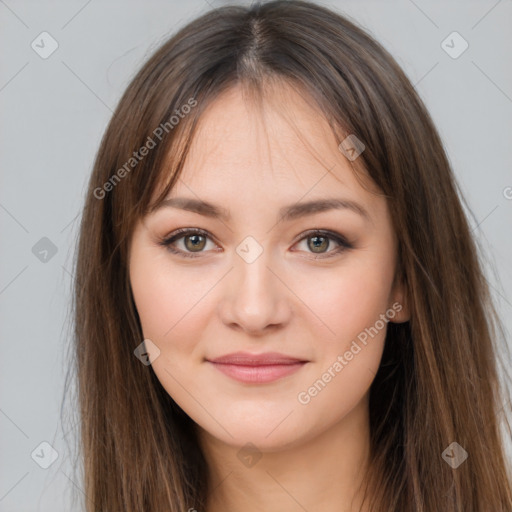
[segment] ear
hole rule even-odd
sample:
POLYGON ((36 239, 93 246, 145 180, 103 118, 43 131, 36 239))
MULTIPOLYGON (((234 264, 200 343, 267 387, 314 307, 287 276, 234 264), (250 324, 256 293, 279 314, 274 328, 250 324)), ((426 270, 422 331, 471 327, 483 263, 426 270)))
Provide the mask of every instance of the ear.
POLYGON ((393 317, 389 315, 390 322, 399 323, 410 321, 410 310, 407 289, 405 282, 400 273, 397 273, 390 296, 389 303, 389 309, 395 313, 393 317))

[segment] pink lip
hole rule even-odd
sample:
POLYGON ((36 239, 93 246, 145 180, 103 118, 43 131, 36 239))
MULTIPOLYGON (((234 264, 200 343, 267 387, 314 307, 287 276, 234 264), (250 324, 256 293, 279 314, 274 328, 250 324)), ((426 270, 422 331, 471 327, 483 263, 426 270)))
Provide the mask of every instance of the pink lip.
POLYGON ((241 352, 237 352, 209 360, 219 371, 236 380, 248 383, 262 383, 271 382, 298 371, 307 361, 277 353, 273 353, 253 354, 241 352))

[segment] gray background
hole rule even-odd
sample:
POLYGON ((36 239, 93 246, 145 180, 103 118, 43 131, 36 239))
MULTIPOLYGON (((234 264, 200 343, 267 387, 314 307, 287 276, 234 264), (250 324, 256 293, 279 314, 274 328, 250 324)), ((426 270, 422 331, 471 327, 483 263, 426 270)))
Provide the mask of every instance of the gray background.
MULTIPOLYGON (((0 0, 1 39, 0 102, 2 111, 0 212, 2 263, 0 271, 1 339, 0 380, 0 511, 77 511, 79 507, 70 505, 71 493, 82 494, 65 438, 69 427, 61 424, 61 410, 69 334, 68 314, 74 244, 85 187, 99 142, 113 110, 129 80, 152 51, 178 27, 222 2, 208 1, 75 1, 47 2, 0 0), (45 471, 30 456, 43 440, 49 442, 59 454, 58 460, 45 471), (30 45, 45 30, 58 42, 58 49, 44 60, 30 45), (41 252, 49 242, 38 242, 46 236, 57 249, 56 254, 41 252)), ((470 220, 487 262, 487 272, 510 343, 512 303, 512 229, 512 144, 512 76, 510 64, 512 1, 331 1, 322 2, 359 21, 393 54, 417 88, 440 131, 454 169, 471 210, 470 220), (455 30, 469 43, 469 48, 456 59, 447 54, 440 43, 455 30)), ((38 449, 40 461, 48 457, 48 449, 38 449)), ((454 51, 462 47, 448 40, 454 51)), ((73 431, 66 438, 73 443, 73 431)))

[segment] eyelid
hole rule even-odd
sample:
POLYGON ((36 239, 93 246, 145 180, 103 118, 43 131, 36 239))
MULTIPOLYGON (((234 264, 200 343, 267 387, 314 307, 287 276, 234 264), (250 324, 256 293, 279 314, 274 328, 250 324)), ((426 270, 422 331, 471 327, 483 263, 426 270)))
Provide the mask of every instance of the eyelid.
POLYGON ((339 239, 340 243, 343 242, 350 246, 349 241, 340 233, 326 229, 320 228, 313 228, 302 232, 294 239, 293 243, 294 245, 298 242, 311 235, 317 234, 337 240, 339 239))
POLYGON ((215 237, 208 231, 200 228, 180 228, 175 230, 171 233, 163 238, 162 243, 168 243, 176 239, 181 238, 186 235, 191 234, 196 234, 204 236, 209 238, 215 241, 215 237), (180 236, 177 235, 182 235, 180 236))

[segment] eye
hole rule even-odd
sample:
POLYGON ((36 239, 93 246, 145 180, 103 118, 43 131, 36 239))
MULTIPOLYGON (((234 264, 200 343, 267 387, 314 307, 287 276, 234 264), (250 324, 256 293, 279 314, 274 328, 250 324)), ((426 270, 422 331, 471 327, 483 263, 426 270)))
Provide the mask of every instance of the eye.
POLYGON ((160 242, 160 245, 164 246, 171 252, 178 255, 191 258, 197 257, 196 253, 201 253, 207 244, 207 241, 210 237, 209 233, 203 230, 196 228, 192 229, 188 228, 183 228, 173 233, 170 237, 166 238, 160 242), (184 249, 177 249, 174 245, 178 241, 183 239, 184 243, 184 249))
POLYGON ((306 241, 307 252, 311 251, 311 253, 315 255, 315 258, 326 258, 331 257, 353 247, 354 246, 350 243, 340 234, 326 230, 310 230, 298 241, 301 242, 306 241), (327 251, 327 248, 331 246, 333 241, 338 245, 333 250, 327 251))
MULTIPOLYGON (((163 246, 172 253, 181 256, 191 258, 198 257, 203 253, 208 241, 212 238, 208 232, 198 228, 184 228, 176 231, 168 237, 158 243, 163 246), (178 241, 183 241, 184 247, 179 249, 175 246, 178 241)), ((331 231, 330 230, 311 230, 302 235, 298 242, 306 241, 307 252, 311 251, 315 258, 322 258, 331 257, 353 247, 342 235, 331 231), (331 251, 326 251, 332 244, 333 241, 338 246, 331 251)))

